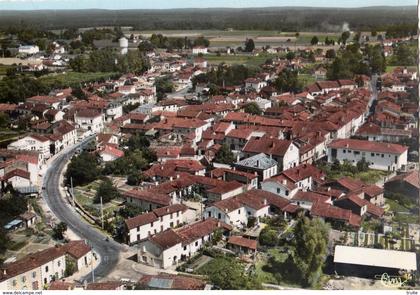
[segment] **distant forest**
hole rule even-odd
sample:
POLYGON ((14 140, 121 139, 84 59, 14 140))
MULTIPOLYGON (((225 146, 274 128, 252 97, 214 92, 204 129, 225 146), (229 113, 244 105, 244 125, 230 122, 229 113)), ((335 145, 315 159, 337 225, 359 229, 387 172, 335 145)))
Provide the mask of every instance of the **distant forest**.
POLYGON ((43 29, 59 29, 106 26, 132 26, 137 30, 163 30, 167 29, 182 30, 224 30, 230 28, 237 30, 265 30, 288 31, 342 31, 345 24, 349 25, 350 30, 356 31, 385 30, 389 25, 404 24, 415 25, 417 21, 416 6, 405 6, 403 7, 375 7, 346 9, 342 8, 295 8, 291 7, 275 8, 258 8, 230 9, 226 8, 210 9, 182 9, 160 10, 49 10, 27 11, 0 11, 0 29, 21 24, 30 24, 43 29))

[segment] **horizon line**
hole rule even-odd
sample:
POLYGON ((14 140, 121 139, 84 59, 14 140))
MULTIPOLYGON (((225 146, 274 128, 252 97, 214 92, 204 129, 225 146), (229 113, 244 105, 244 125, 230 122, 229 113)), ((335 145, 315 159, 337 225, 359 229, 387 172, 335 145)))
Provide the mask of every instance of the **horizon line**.
MULTIPOLYGON (((309 6, 305 5, 299 6, 300 5, 290 6, 259 6, 237 7, 232 6, 210 7, 191 7, 169 8, 123 8, 119 9, 111 8, 102 8, 98 7, 84 8, 50 8, 52 9, 44 8, 36 9, 32 8, 12 9, 4 9, 0 11, 0 15, 2 12, 35 11, 80 11, 91 10, 114 11, 120 11, 139 10, 148 11, 155 10, 159 11, 170 10, 206 10, 229 9, 239 10, 250 9, 262 9, 285 8, 295 8, 302 9, 306 8, 313 9, 345 9, 349 10, 354 9, 360 9, 383 8, 405 8, 418 7, 414 4, 412 5, 383 5, 361 6, 357 7, 335 6, 309 6)), ((1 1, 0 4, 1 7, 1 1)))

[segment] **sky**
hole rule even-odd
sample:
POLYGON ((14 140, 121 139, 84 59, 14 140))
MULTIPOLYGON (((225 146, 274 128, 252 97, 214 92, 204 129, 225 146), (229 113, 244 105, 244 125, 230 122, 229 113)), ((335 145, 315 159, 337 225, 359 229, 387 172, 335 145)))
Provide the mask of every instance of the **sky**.
POLYGON ((293 6, 316 7, 346 7, 389 6, 396 6, 417 5, 416 0, 340 0, 274 0, 211 0, 207 1, 197 0, 0 0, 0 10, 26 10, 49 9, 87 9, 91 8, 112 9, 160 9, 183 8, 198 8, 221 7, 254 7, 293 6))

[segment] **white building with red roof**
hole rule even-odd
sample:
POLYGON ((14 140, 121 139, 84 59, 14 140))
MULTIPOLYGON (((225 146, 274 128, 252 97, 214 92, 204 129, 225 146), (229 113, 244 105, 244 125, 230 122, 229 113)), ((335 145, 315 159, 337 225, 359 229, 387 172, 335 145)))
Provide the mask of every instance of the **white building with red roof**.
POLYGON ((360 160, 365 159, 370 164, 369 167, 376 170, 390 171, 405 170, 407 165, 407 157, 408 147, 397 144, 351 139, 339 139, 332 142, 328 145, 328 161, 333 162, 337 160, 341 163, 346 160, 355 166, 360 160))

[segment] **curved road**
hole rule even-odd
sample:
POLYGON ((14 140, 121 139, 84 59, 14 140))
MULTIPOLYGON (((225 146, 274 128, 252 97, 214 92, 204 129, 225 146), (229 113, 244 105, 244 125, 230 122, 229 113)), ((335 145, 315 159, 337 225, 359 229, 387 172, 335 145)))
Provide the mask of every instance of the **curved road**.
MULTIPOLYGON (((70 149, 65 151, 50 163, 48 169, 45 174, 43 183, 45 188, 43 192, 43 196, 51 210, 57 218, 66 223, 68 227, 83 239, 87 240, 95 252, 99 254, 101 260, 94 270, 94 278, 98 277, 102 278, 108 275, 114 268, 118 261, 120 252, 124 249, 122 246, 111 239, 108 242, 105 235, 83 220, 81 216, 72 208, 61 194, 59 189, 60 183, 60 175, 67 162, 78 148, 85 145, 95 138, 91 136, 76 145, 70 149)), ((82 279, 92 282, 92 272, 82 279)))

